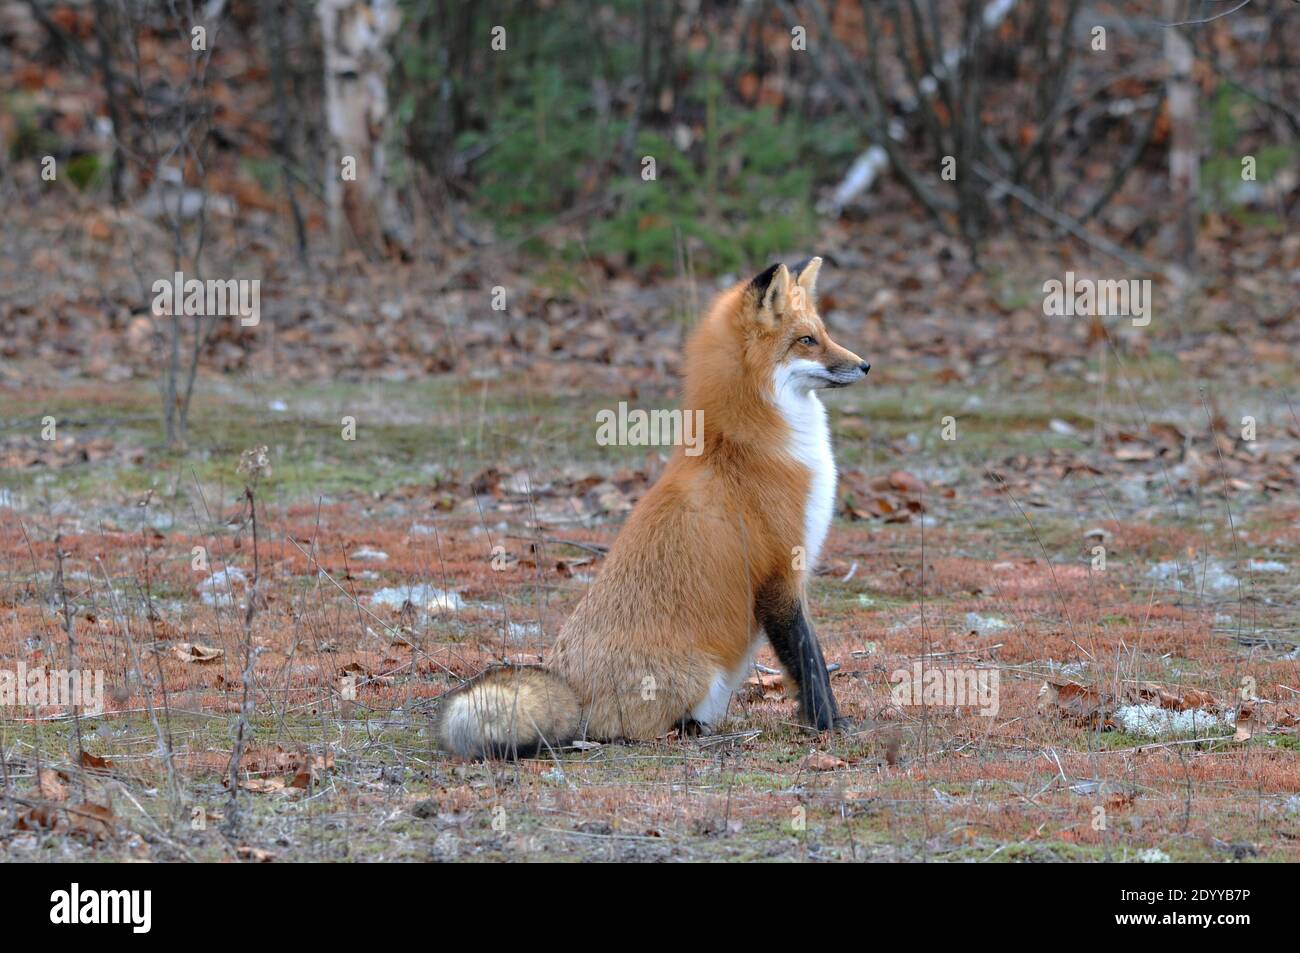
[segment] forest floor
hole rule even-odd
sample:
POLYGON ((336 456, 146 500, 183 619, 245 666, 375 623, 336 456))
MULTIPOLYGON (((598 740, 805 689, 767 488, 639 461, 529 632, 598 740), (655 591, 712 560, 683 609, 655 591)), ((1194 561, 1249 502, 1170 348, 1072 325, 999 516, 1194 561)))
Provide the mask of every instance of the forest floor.
POLYGON ((1293 317, 1283 324, 1296 242, 1257 254, 1253 273, 1211 281, 1192 304, 1161 300, 1149 329, 1043 316, 1040 284, 1061 271, 1060 252, 993 243, 977 273, 948 246, 895 234, 886 253, 854 253, 842 232, 829 233, 823 309, 836 338, 874 363, 866 383, 828 397, 841 473, 840 507, 808 599, 851 733, 818 736, 798 727, 785 685, 756 669, 719 736, 586 746, 518 764, 462 764, 438 752, 430 729, 436 698, 496 660, 542 661, 628 511, 664 464, 660 448, 597 446, 598 409, 673 406, 679 340, 709 290, 679 277, 642 285, 576 269, 569 285, 552 266, 502 282, 497 263, 277 272, 253 348, 220 337, 204 361, 185 447, 161 447, 153 338, 114 231, 132 226, 110 217, 79 232, 46 218, 6 233, 6 358, 0 377, 0 669, 70 668, 65 596, 79 668, 104 672, 104 712, 73 718, 59 706, 7 707, 0 715, 0 853, 13 859, 296 860, 560 859, 1300 860, 1300 445, 1293 317), (993 704, 906 705, 892 690, 914 666, 994 680, 993 704), (240 455, 265 445, 270 469, 255 481, 256 535, 240 455), (492 313, 483 289, 510 286, 512 311, 492 313))

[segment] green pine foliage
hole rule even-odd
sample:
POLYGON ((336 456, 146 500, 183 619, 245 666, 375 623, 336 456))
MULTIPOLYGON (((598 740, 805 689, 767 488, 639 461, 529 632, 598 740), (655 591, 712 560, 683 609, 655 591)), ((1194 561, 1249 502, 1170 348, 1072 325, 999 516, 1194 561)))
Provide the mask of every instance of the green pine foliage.
MULTIPOLYGON (((472 88, 458 88, 456 76, 441 69, 425 43, 408 42, 399 47, 400 73, 413 88, 444 91, 443 97, 413 91, 399 98, 398 116, 413 129, 431 129, 448 100, 462 105, 451 153, 468 157, 467 191, 479 213, 496 224, 501 238, 534 236, 524 243, 529 252, 565 260, 608 258, 647 275, 677 269, 685 247, 698 269, 719 272, 746 267, 807 243, 814 237, 814 188, 841 173, 862 144, 850 126, 831 117, 804 119, 789 102, 781 112, 742 101, 729 84, 734 65, 715 49, 674 49, 671 107, 637 100, 642 51, 636 24, 640 4, 613 4, 614 13, 591 22, 584 4, 538 11, 530 7, 501 18, 477 14, 468 35, 483 48, 472 88), (506 26, 507 53, 491 53, 488 40, 493 24, 506 26), (647 156, 654 160, 654 179, 643 177, 647 156)), ((409 35, 422 35, 418 22, 409 35)))

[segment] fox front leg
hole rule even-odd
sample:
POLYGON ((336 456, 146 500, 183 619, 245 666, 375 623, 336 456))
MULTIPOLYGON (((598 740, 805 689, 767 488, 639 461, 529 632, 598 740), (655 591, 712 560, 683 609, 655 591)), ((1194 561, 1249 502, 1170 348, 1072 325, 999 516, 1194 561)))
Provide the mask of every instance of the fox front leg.
POLYGON ((784 586, 775 585, 765 589, 756 601, 756 614, 785 671, 796 680, 800 713, 805 723, 821 732, 843 725, 831 687, 825 660, 810 622, 801 595, 784 586))

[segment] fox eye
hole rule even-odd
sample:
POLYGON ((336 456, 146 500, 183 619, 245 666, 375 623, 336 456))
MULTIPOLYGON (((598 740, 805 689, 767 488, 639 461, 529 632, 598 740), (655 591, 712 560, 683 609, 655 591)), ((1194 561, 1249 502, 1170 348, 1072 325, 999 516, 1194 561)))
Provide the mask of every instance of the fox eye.
POLYGON ((816 338, 810 335, 800 337, 797 341, 797 343, 812 347, 817 346, 818 342, 816 338))

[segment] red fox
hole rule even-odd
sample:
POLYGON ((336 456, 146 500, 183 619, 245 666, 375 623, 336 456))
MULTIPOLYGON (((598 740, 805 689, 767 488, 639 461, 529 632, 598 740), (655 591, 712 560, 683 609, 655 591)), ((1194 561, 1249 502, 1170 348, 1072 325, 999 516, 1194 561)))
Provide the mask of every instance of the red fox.
POLYGON ((719 726, 764 634, 796 687, 800 716, 808 726, 824 731, 842 724, 820 646, 807 616, 806 579, 822 548, 834 510, 836 475, 826 411, 816 391, 847 386, 865 377, 871 365, 831 340, 815 307, 815 283, 823 259, 814 257, 791 270, 781 263, 719 295, 685 347, 684 411, 703 410, 703 451, 693 457, 678 447, 662 475, 628 517, 596 579, 560 632, 549 668, 495 668, 445 698, 440 713, 439 739, 446 750, 466 759, 525 757, 578 738, 649 740, 677 727, 692 734, 719 726))

